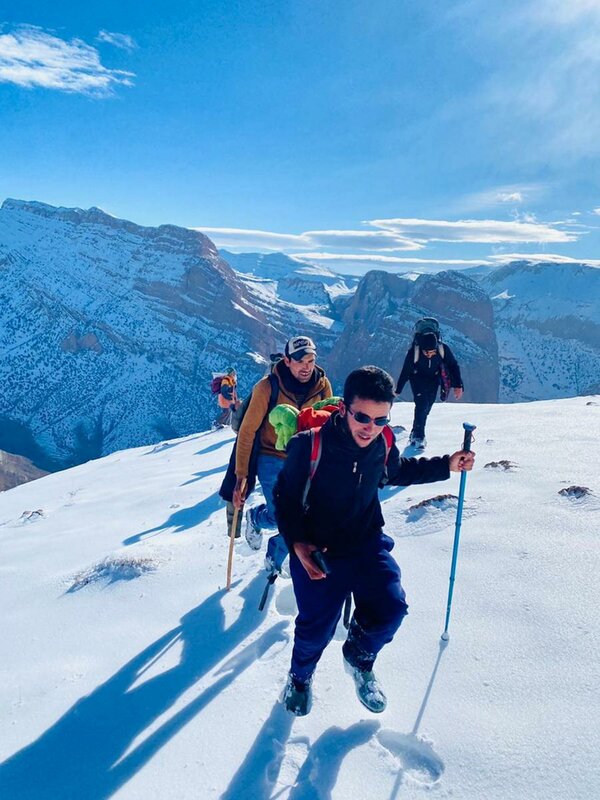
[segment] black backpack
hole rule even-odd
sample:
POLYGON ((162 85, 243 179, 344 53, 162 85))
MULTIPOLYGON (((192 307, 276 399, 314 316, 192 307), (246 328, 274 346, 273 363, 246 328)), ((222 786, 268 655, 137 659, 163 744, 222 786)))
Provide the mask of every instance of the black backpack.
POLYGON ((420 347, 418 341, 418 336, 427 333, 433 333, 436 337, 438 342, 437 349, 440 356, 443 360, 445 354, 444 347, 442 340, 439 322, 436 318, 430 317, 424 317, 417 320, 414 325, 413 334, 414 364, 419 360, 420 352, 420 347))

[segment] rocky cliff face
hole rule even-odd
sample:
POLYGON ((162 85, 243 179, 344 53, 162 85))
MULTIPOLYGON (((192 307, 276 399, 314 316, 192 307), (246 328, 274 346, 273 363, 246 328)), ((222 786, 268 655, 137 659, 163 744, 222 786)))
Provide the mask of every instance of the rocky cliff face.
POLYGON ((422 316, 435 316, 440 322, 444 341, 448 342, 460 364, 465 386, 465 398, 473 402, 497 402, 499 381, 497 344, 494 329, 493 308, 488 296, 476 282, 459 272, 452 271, 420 276, 415 279, 375 271, 367 274, 361 282, 343 319, 344 329, 326 361, 328 370, 338 382, 342 380, 349 370, 366 363, 373 363, 388 369, 395 378, 399 375, 409 346, 415 321, 422 316))
POLYGON ((8 453, 0 450, 0 491, 5 491, 27 482, 43 477, 47 473, 37 468, 26 458, 8 453))

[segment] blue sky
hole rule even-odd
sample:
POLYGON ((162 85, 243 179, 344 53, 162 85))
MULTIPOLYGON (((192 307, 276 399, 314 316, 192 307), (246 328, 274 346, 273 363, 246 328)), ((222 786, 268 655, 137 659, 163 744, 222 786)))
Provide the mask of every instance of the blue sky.
POLYGON ((25 0, 0 7, 0 195, 66 206, 96 207, 147 226, 170 222, 206 231, 217 244, 235 250, 279 250, 320 261, 343 271, 437 269, 503 260, 519 254, 593 261, 600 257, 600 0, 368 0, 259 0, 36 3, 25 0))

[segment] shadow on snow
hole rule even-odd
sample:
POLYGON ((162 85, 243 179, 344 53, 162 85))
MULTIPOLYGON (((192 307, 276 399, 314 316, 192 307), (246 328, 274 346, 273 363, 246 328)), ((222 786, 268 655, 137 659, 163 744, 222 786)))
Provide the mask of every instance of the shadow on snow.
POLYGON ((161 525, 138 533, 122 541, 124 546, 131 545, 164 531, 171 529, 173 533, 179 533, 195 527, 205 521, 214 513, 225 505, 218 493, 214 492, 195 505, 187 508, 178 509, 161 525))
POLYGON ((182 618, 180 624, 150 645, 91 693, 78 701, 51 727, 36 740, 0 764, 0 796, 20 800, 71 800, 78 797, 94 800, 107 799, 129 780, 178 732, 276 642, 287 641, 286 622, 277 623, 238 651, 219 671, 210 684, 196 697, 130 750, 132 743, 185 693, 230 653, 244 642, 264 617, 255 612, 264 580, 261 574, 241 592, 245 602, 236 621, 227 628, 221 603, 225 590, 216 592, 182 618), (177 643, 182 643, 182 652, 179 664, 144 680, 144 675, 177 643))

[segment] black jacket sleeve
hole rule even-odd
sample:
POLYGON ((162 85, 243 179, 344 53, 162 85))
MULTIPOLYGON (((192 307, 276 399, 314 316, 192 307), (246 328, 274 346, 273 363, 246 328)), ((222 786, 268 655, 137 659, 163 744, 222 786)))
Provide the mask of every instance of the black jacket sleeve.
POLYGON ((396 394, 400 394, 408 380, 413 368, 414 360, 414 350, 412 345, 408 350, 396 387, 396 394))
POLYGON ((294 542, 307 540, 304 526, 305 518, 303 503, 303 497, 309 473, 311 440, 309 432, 293 436, 286 448, 286 460, 277 480, 273 495, 278 528, 290 550, 294 542))
POLYGON ((450 377, 451 386, 454 388, 464 388, 463 385, 459 366, 457 361, 450 348, 444 342, 444 362, 447 366, 450 377))
POLYGON ((401 458, 397 446, 393 445, 388 458, 387 473, 388 485, 407 486, 413 484, 420 484, 446 480, 450 477, 449 456, 429 458, 401 458))

